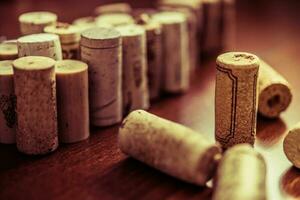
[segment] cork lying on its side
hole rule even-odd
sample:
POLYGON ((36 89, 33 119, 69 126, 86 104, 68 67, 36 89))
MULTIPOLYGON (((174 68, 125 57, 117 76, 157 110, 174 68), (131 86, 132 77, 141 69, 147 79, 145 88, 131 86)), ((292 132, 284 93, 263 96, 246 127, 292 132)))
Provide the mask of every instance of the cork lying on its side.
POLYGON ((72 60, 63 60, 57 62, 55 66, 57 87, 57 99, 58 121, 58 125, 59 141, 65 143, 71 143, 80 141, 89 138, 89 113, 88 90, 88 65, 80 61, 72 60))
POLYGON ((257 152, 249 145, 245 144, 239 144, 227 150, 224 155, 219 164, 216 175, 214 181, 214 185, 213 200, 267 200, 266 189, 266 165, 264 160, 262 156, 257 152))
POLYGON ((108 14, 103 14, 96 17, 96 24, 98 27, 102 27, 108 24, 114 27, 131 24, 133 24, 135 23, 133 18, 131 15, 123 13, 106 13, 108 14))
POLYGON ((55 34, 59 36, 62 50, 63 58, 64 59, 78 59, 80 58, 79 51, 79 43, 81 30, 79 27, 65 23, 57 23, 56 25, 48 26, 44 28, 44 32, 46 33, 50 33, 55 34))
POLYGON ((12 63, 14 61, 8 60, 4 61, 0 61, 0 110, 1 108, 0 115, 0 143, 8 144, 12 144, 15 143, 15 138, 16 132, 15 134, 16 122, 17 118, 15 110, 16 98, 14 94, 13 74, 12 63))
POLYGON ((284 77, 277 72, 269 65, 265 62, 261 60, 260 62, 259 79, 259 91, 258 112, 265 117, 274 118, 279 117, 280 114, 287 109, 291 102, 292 98, 291 86, 284 77))
POLYGON ((15 94, 17 98, 17 110, 18 118, 17 120, 18 124, 16 138, 17 146, 18 150, 24 153, 37 155, 40 154, 45 154, 54 151, 58 146, 57 123, 56 98, 55 64, 55 60, 46 57, 36 56, 29 56, 27 57, 23 57, 18 59, 13 62, 14 78, 14 84, 15 94))
POLYGON ((57 15, 53 13, 49 12, 30 12, 20 15, 19 20, 21 33, 24 35, 40 33, 42 33, 44 29, 44 27, 55 24, 57 20, 57 15))
POLYGON ((1 43, 0 44, 0 61, 3 60, 13 60, 18 58, 18 54, 17 41, 15 40, 7 40, 9 41, 5 41, 1 43))
POLYGON ((257 96, 257 81, 259 65, 259 59, 255 55, 243 52, 230 52, 218 56, 216 63, 217 65, 215 97, 215 132, 216 140, 221 143, 224 148, 227 148, 240 143, 248 143, 253 145, 255 141, 256 129, 257 96))
POLYGON ((99 6, 95 8, 95 14, 98 15, 110 13, 125 13, 129 14, 133 11, 132 10, 131 6, 127 3, 110 3, 112 4, 107 4, 99 6))
POLYGON ((21 37, 17 40, 18 49, 18 53, 19 57, 30 56, 43 56, 47 57, 52 58, 55 60, 61 60, 62 58, 62 51, 60 41, 58 36, 54 34, 44 33, 40 33, 38 34, 34 34, 21 37))
POLYGON ((213 175, 217 165, 218 160, 221 156, 221 151, 219 147, 210 142, 202 135, 194 131, 179 124, 166 120, 142 110, 137 110, 130 113, 124 120, 119 130, 118 140, 120 149, 125 153, 163 172, 187 182, 203 186, 213 175))
POLYGON ((284 140, 283 145, 284 152, 290 162, 296 167, 300 169, 300 123, 297 123, 288 133, 284 140))

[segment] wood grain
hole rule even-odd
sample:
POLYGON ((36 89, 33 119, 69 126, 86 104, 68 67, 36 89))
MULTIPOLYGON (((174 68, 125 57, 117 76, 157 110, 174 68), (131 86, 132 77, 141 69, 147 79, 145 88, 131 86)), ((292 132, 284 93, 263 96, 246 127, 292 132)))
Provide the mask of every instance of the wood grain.
MULTIPOLYGON (((70 145, 61 145, 57 152, 44 157, 29 157, 17 152, 15 145, 0 145, 0 199, 62 199, 193 199, 211 199, 212 190, 208 187, 199 187, 190 185, 163 174, 139 162, 127 157, 120 152, 117 146, 117 125, 104 129, 92 129, 93 134, 90 139, 83 142, 70 145)), ((299 15, 300 2, 293 0, 275 0, 271 3, 267 0, 239 1, 238 2, 237 37, 237 44, 238 50, 249 51, 261 57, 286 77, 293 87, 294 96, 290 108, 278 120, 269 120, 259 117, 256 148, 263 154, 267 162, 268 172, 268 193, 269 199, 276 200, 300 197, 299 189, 300 185, 300 171, 291 167, 282 150, 282 142, 287 130, 300 120, 300 92, 299 66, 300 38, 299 15)), ((186 95, 178 96, 167 96, 153 104, 150 112, 185 125, 207 135, 210 140, 214 140, 214 109, 215 57, 213 57, 198 68, 193 78, 190 90, 186 95)), ((17 17, 21 12, 32 10, 45 9, 58 13, 61 21, 71 22, 73 19, 91 14, 99 1, 91 0, 83 4, 78 0, 53 1, 21 0, 10 1, 6 0, 0 2, 0 33, 14 39, 19 34, 18 30, 17 17), (71 6, 74 9, 65 9, 71 6)), ((129 3, 135 2, 134 7, 154 6, 152 1, 128 1, 129 3)))

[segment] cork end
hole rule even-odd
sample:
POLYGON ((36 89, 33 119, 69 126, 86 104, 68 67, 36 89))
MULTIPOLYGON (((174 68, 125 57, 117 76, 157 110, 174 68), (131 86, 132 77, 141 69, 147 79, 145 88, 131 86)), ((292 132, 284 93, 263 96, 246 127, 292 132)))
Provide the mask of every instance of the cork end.
POLYGON ((132 10, 131 6, 127 3, 109 3, 111 4, 102 5, 95 8, 95 14, 98 15, 106 13, 131 13, 132 11, 132 10))
POLYGON ((47 57, 39 56, 26 56, 28 57, 23 57, 19 58, 14 61, 13 62, 13 68, 15 69, 22 70, 26 70, 30 71, 35 70, 42 70, 49 69, 53 68, 55 64, 55 60, 52 59, 47 57))
POLYGON ((3 42, 5 43, 1 43, 0 46, 0 54, 1 56, 16 55, 18 54, 17 44, 15 43, 9 43, 3 42))
POLYGON ((6 60, 4 61, 0 61, 0 76, 3 75, 13 75, 13 70, 12 65, 13 61, 11 60, 6 60))
POLYGON ((58 74, 73 74, 82 72, 87 70, 88 69, 88 65, 85 63, 81 61, 75 60, 63 60, 61 61, 57 61, 55 65, 55 72, 58 74))
POLYGON ((138 25, 129 24, 131 25, 127 25, 116 27, 117 30, 121 33, 122 37, 132 37, 139 36, 145 34, 145 30, 142 26, 138 25))
POLYGON ((259 66, 259 58, 255 55, 250 53, 244 52, 227 52, 229 53, 225 53, 218 56, 216 60, 217 65, 226 68, 234 69, 237 68, 258 68, 259 66))
POLYGON ((162 24, 178 24, 186 22, 186 17, 183 13, 171 11, 165 11, 157 13, 152 16, 153 20, 158 22, 162 24))
POLYGON ((109 24, 115 27, 118 26, 129 24, 133 24, 135 23, 133 17, 131 15, 123 13, 110 13, 106 14, 100 15, 96 18, 96 22, 97 26, 101 25, 102 24, 109 24))
POLYGON ((52 23, 50 22, 55 22, 57 19, 57 15, 54 13, 41 11, 39 12, 31 12, 25 13, 19 16, 19 21, 23 23, 43 24, 52 23))
POLYGON ((42 42, 40 43, 55 41, 59 41, 59 39, 58 35, 50 33, 37 33, 39 34, 34 34, 28 35, 21 37, 17 40, 17 43, 37 43, 42 42))
POLYGON ((289 161, 295 166, 295 167, 300 168, 300 130, 299 128, 295 128, 291 130, 290 130, 284 140, 283 145, 284 152, 289 161))

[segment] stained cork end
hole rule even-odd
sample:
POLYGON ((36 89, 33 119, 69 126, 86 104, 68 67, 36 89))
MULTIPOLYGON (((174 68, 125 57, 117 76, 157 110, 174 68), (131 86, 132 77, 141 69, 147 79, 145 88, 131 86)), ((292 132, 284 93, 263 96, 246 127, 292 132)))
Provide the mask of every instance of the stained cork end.
POLYGON ((13 62, 13 68, 19 70, 27 71, 40 70, 45 70, 53 68, 55 64, 55 60, 52 59, 47 57, 39 56, 26 56, 28 57, 23 57, 19 58, 14 61, 13 62))
POLYGON ((7 60, 3 61, 0 61, 0 76, 4 76, 13 75, 13 71, 12 64, 13 60, 7 60))
POLYGON ((121 35, 117 30, 110 28, 93 28, 85 31, 81 34, 81 38, 80 42, 82 46, 90 48, 113 48, 118 46, 121 45, 121 35))
POLYGON ((179 12, 169 11, 165 11, 157 13, 152 16, 153 21, 156 21, 162 24, 180 24, 186 22, 186 17, 183 13, 179 12))
POLYGON ((229 53, 220 54, 222 55, 218 56, 216 62, 218 66, 230 69, 247 69, 258 68, 259 66, 259 59, 256 55, 244 52, 227 52, 229 53))
POLYGON ((57 24, 49 26, 47 26, 44 28, 44 32, 47 33, 57 34, 59 36, 61 43, 67 44, 70 43, 78 42, 80 39, 80 34, 81 30, 79 27, 65 23, 57 23, 57 24))
POLYGON ((300 168, 300 132, 299 123, 294 129, 290 130, 284 140, 283 145, 284 152, 289 161, 295 166, 295 167, 300 168))
POLYGON ((88 65, 86 63, 76 60, 64 60, 56 62, 55 66, 55 70, 56 74, 63 75, 73 74, 80 73, 87 70, 88 69, 88 65))
POLYGON ((25 13, 19 16, 19 21, 23 23, 35 24, 37 25, 41 24, 45 24, 49 23, 54 22, 57 20, 57 15, 55 13, 47 12, 27 12, 29 13, 25 13))

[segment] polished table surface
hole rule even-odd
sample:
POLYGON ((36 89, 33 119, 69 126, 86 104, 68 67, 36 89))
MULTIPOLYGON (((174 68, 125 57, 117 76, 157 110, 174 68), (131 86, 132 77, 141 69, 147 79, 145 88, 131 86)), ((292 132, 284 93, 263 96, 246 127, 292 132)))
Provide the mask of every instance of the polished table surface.
MULTIPOLYGON (((57 151, 47 156, 31 157, 18 153, 14 145, 0 145, 0 199, 134 199, 211 199, 212 191, 210 187, 200 187, 188 184, 168 176, 126 156, 119 151, 117 144, 118 125, 106 129, 93 128, 91 137, 87 140, 79 143, 68 145, 61 145, 57 151)), ((286 133, 296 122, 300 121, 300 58, 300 28, 299 23, 300 11, 300 5, 297 1, 279 0, 272 1, 266 0, 238 0, 237 41, 236 50, 252 52, 267 61, 286 77, 293 86, 293 101, 288 110, 275 120, 269 120, 258 117, 257 140, 255 148, 262 153, 267 163, 267 185, 269 199, 274 200, 300 198, 300 171, 292 167, 283 153, 282 142, 286 133)), ((163 117, 183 124, 207 136, 210 140, 214 142, 214 95, 215 73, 215 56, 201 64, 194 75, 190 90, 186 95, 168 96, 154 103, 149 111, 163 117)), ((31 0, 1 0, 0 5, 0 35, 5 35, 10 39, 18 36, 18 29, 17 16, 24 11, 41 10, 49 10, 58 13, 60 21, 70 21, 74 18, 91 14, 93 9, 101 1, 91 0, 82 1, 78 0, 53 1, 31 0)), ((130 1, 136 7, 154 6, 153 1, 130 1)))

